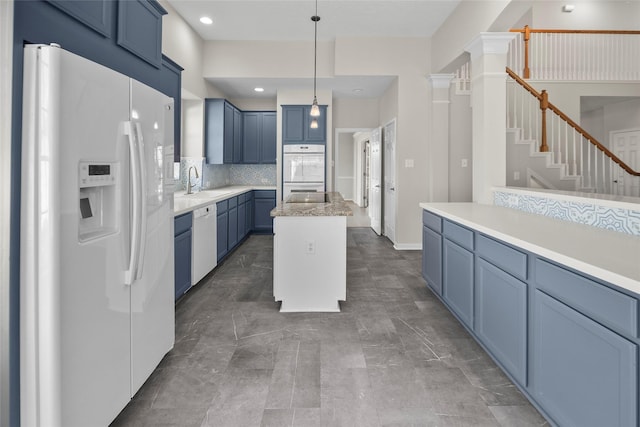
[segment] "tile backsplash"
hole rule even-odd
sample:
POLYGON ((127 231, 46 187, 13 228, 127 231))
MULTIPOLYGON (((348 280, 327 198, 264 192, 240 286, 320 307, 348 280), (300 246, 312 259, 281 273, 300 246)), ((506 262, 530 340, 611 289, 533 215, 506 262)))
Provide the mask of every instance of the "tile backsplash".
POLYGON ((204 158, 197 158, 185 157, 181 159, 179 171, 179 177, 176 177, 176 191, 186 190, 188 178, 187 174, 190 167, 193 166, 198 170, 199 178, 195 178, 194 172, 192 171, 191 183, 193 184, 192 191, 197 191, 222 187, 229 185, 276 185, 276 165, 214 165, 206 164, 204 158))
POLYGON ((559 219, 611 230, 633 235, 640 236, 640 206, 627 202, 628 208, 621 204, 608 203, 598 199, 589 200, 581 197, 574 200, 570 197, 562 198, 551 196, 546 196, 542 193, 534 194, 527 194, 523 192, 513 192, 506 189, 494 191, 494 205, 506 207, 559 219))

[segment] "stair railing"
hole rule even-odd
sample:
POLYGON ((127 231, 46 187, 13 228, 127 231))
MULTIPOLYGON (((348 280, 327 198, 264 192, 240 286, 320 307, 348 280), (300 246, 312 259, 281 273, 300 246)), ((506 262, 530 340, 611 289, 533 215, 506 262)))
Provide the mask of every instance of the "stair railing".
POLYGON ((547 91, 539 92, 507 67, 506 72, 514 83, 508 86, 507 97, 507 127, 521 129, 524 140, 540 141, 539 152, 550 152, 552 164, 564 165, 566 176, 580 176, 580 185, 582 190, 600 193, 640 196, 640 172, 634 170, 549 101, 547 91), (639 181, 636 185, 625 184, 626 179, 639 181))
POLYGON ((521 75, 524 79, 543 80, 566 80, 613 81, 640 80, 640 31, 592 30, 574 30, 532 29, 527 26, 521 29, 513 29, 509 31, 519 33, 510 46, 508 65, 512 70, 523 70, 521 75))

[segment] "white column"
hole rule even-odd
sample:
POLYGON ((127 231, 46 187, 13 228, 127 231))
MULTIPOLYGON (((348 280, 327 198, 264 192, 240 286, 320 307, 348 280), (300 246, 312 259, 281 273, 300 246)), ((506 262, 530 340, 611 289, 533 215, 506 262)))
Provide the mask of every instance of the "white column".
POLYGON ((472 139, 473 185, 473 201, 478 203, 493 204, 492 186, 506 186, 506 75, 507 55, 509 44, 516 35, 512 33, 481 33, 468 44, 466 49, 471 55, 471 88, 472 121, 473 135, 472 139))
POLYGON ((447 202, 449 198, 449 124, 450 84, 455 75, 452 74, 432 74, 428 76, 432 91, 431 134, 430 140, 432 144, 428 153, 429 177, 429 189, 430 201, 441 202, 447 202))

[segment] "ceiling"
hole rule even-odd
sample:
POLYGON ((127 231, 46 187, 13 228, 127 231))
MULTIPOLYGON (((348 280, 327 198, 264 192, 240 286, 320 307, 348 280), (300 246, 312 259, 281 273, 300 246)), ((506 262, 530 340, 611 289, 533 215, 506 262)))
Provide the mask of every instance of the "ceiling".
MULTIPOLYGON (((310 18, 315 14, 315 0, 167 0, 185 20, 204 40, 308 41, 314 39, 314 25, 310 18), (213 21, 212 25, 201 24, 199 20, 201 16, 209 16, 213 21)), ((461 0, 318 0, 318 14, 321 18, 318 24, 318 41, 331 41, 343 37, 430 37, 452 12, 461 0)), ((299 89, 311 87, 312 77, 295 79, 271 79, 250 78, 208 79, 212 84, 231 98, 274 98, 278 89, 299 89), (265 92, 257 93, 252 89, 257 86, 265 87, 265 92)), ((332 89, 335 97, 354 97, 373 98, 381 96, 394 78, 389 76, 339 77, 318 79, 318 89, 332 89)))

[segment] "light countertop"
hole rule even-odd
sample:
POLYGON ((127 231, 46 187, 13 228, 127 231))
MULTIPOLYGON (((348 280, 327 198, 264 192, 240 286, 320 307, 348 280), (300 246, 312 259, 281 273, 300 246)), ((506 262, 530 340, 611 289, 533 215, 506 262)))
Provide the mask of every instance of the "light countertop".
MULTIPOLYGON (((311 217, 334 216, 352 216, 353 212, 344 200, 339 192, 328 192, 326 193, 310 193, 313 195, 327 195, 328 201, 326 202, 292 203, 279 201, 277 205, 271 212, 271 217, 286 216, 302 216, 311 217)), ((298 196, 299 194, 293 193, 290 197, 298 196)))
POLYGON ((509 208, 471 203, 421 203, 420 207, 436 214, 503 241, 600 279, 640 295, 640 237, 528 213, 509 208))
POLYGON ((174 193, 174 217, 178 216, 219 201, 253 190, 276 190, 276 186, 246 186, 236 185, 207 190, 200 191, 192 194, 186 195, 184 190, 178 191, 174 193))

